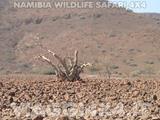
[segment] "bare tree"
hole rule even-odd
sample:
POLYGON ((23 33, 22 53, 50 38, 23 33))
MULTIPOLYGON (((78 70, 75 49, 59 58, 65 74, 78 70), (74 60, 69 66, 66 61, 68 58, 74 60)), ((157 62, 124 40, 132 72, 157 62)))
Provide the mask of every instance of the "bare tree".
POLYGON ((83 71, 85 67, 90 66, 92 65, 90 63, 84 64, 79 65, 78 62, 78 51, 75 51, 74 57, 66 57, 62 58, 58 55, 50 50, 48 50, 46 49, 48 53, 49 53, 58 60, 59 64, 57 65, 56 65, 48 58, 43 55, 38 56, 38 57, 41 61, 46 62, 54 68, 56 73, 56 76, 58 79, 71 81, 80 80, 81 80, 80 75, 83 71))

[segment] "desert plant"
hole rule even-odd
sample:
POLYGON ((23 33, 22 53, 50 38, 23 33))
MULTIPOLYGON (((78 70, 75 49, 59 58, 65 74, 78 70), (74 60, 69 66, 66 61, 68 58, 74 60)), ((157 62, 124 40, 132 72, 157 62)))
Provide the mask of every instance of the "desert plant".
POLYGON ((40 67, 33 67, 31 71, 31 73, 36 74, 50 75, 55 75, 55 71, 52 66, 44 66, 46 67, 42 66, 38 66, 40 67))
POLYGON ((48 53, 52 54, 52 56, 53 56, 58 60, 59 64, 57 65, 56 65, 48 58, 42 55, 38 56, 38 58, 44 62, 46 62, 50 65, 55 69, 56 76, 58 79, 71 81, 80 80, 81 80, 80 75, 83 71, 84 68, 91 65, 90 63, 84 64, 79 65, 78 62, 78 51, 75 51, 74 57, 66 57, 62 58, 58 55, 50 50, 47 50, 48 53))
POLYGON ((106 67, 106 73, 108 77, 108 78, 110 81, 111 77, 112 74, 110 65, 108 64, 106 67))
POLYGON ((100 71, 100 67, 99 69, 98 67, 94 65, 95 66, 90 67, 89 70, 91 74, 95 74, 99 72, 100 71))

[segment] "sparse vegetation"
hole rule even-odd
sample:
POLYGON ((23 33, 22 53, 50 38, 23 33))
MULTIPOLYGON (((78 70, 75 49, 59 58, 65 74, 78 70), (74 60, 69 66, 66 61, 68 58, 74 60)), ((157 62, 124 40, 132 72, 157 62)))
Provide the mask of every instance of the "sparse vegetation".
POLYGON ((40 74, 45 75, 55 75, 55 71, 52 67, 48 66, 49 67, 36 67, 32 68, 32 69, 31 73, 35 74, 39 74, 42 75, 40 74))
POLYGON ((138 77, 144 74, 146 72, 143 70, 133 70, 135 71, 131 72, 131 76, 134 77, 138 77))
POLYGON ((148 65, 147 67, 146 65, 145 72, 147 75, 151 75, 155 74, 155 71, 153 67, 151 66, 153 65, 148 65))
POLYGON ((79 65, 78 62, 78 51, 75 51, 74 58, 70 57, 66 58, 67 57, 62 58, 58 55, 50 50, 47 50, 47 52, 48 52, 54 56, 59 62, 61 64, 56 65, 49 59, 46 57, 42 55, 38 56, 39 59, 45 62, 46 62, 55 69, 55 73, 57 78, 63 80, 73 81, 77 80, 81 80, 80 75, 83 71, 84 68, 88 66, 92 66, 91 65, 90 63, 79 65))
POLYGON ((4 59, 7 61, 11 61, 15 60, 15 58, 14 54, 11 53, 13 52, 9 51, 4 54, 4 59))
POLYGON ((0 89, 0 119, 3 120, 102 120, 106 119, 127 120, 146 120, 150 119, 155 120, 160 120, 160 43, 160 15, 156 14, 140 13, 142 14, 134 13, 132 10, 121 7, 114 3, 110 5, 109 1, 99 0, 88 1, 82 0, 78 0, 74 2, 70 0, 64 1, 62 4, 57 1, 34 1, 34 6, 32 0, 20 2, 18 1, 0 0, 0 89), (44 2, 52 4, 53 9, 43 8, 44 2), (92 10, 90 2, 94 2, 93 7, 92 10), (85 60, 92 63, 83 64, 85 60), (35 65, 35 55, 37 63, 35 65), (97 6, 97 3, 102 6, 97 6), (17 4, 20 3, 22 7, 17 4), (87 66, 91 66, 86 69, 87 66), (86 74, 80 74, 84 72, 86 74), (11 4, 13 5, 11 9, 11 4))
POLYGON ((154 64, 154 61, 153 61, 148 60, 144 62, 147 64, 151 64, 150 65, 154 64))
POLYGON ((92 73, 90 74, 95 74, 99 72, 101 69, 95 66, 93 66, 89 68, 89 71, 92 73))
POLYGON ((111 76, 112 74, 110 65, 108 64, 106 67, 106 72, 109 80, 110 78, 111 80, 111 76))
POLYGON ((114 70, 119 68, 119 66, 115 65, 111 65, 110 68, 114 70))

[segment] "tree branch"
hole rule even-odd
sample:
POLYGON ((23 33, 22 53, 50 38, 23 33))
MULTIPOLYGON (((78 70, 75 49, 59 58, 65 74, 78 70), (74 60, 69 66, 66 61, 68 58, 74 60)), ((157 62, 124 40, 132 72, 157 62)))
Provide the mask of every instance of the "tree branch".
POLYGON ((51 61, 51 60, 44 56, 41 55, 36 58, 41 58, 42 62, 44 60, 45 61, 50 65, 56 70, 56 75, 58 73, 58 69, 57 69, 56 65, 54 65, 51 61))

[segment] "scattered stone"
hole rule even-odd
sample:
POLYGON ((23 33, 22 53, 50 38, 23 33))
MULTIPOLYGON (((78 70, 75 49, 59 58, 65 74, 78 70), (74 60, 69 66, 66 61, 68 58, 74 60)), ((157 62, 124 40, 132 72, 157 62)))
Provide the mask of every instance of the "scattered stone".
POLYGON ((60 117, 56 120, 70 120, 69 117, 65 116, 64 117, 60 117))
POLYGON ((65 94, 64 97, 67 102, 69 99, 69 94, 65 94))
POLYGON ((156 101, 158 99, 156 95, 153 95, 153 100, 156 101))
MULTIPOLYGON (((15 80, 13 83, 13 77, 7 80, 3 79, 3 87, 0 88, 0 113, 2 120, 14 120, 18 119, 27 120, 56 120, 56 118, 60 120, 83 120, 116 119, 127 119, 131 120, 140 119, 144 120, 148 119, 159 120, 159 116, 160 112, 159 107, 160 107, 159 92, 160 84, 159 80, 123 80, 109 80, 91 79, 83 80, 86 82, 62 82, 55 80, 52 78, 42 77, 36 78, 32 78, 20 77, 20 80, 15 80), (91 113, 84 114, 86 109, 91 113), (77 108, 80 112, 76 117, 77 108), (155 86, 155 82, 157 87, 151 87, 155 86), (67 116, 65 117, 59 117, 61 116, 67 116)), ((1 77, 0 80, 1 83, 1 77)))
POLYGON ((138 96, 140 92, 139 91, 135 91, 132 93, 132 97, 138 97, 138 96))
POLYGON ((44 117, 40 115, 36 117, 32 120, 43 120, 44 118, 44 117))

